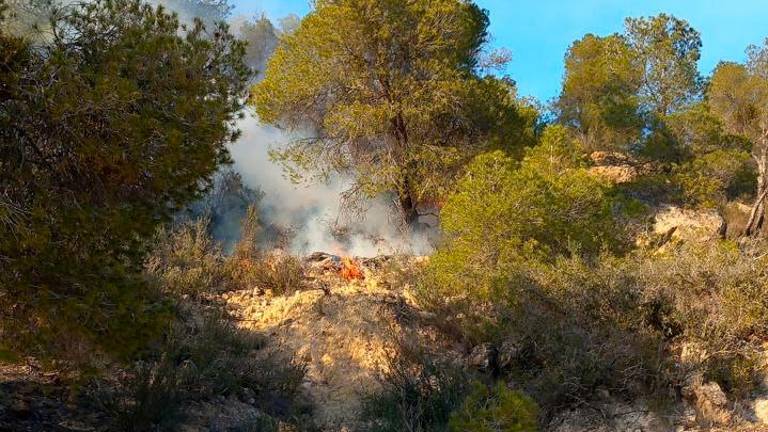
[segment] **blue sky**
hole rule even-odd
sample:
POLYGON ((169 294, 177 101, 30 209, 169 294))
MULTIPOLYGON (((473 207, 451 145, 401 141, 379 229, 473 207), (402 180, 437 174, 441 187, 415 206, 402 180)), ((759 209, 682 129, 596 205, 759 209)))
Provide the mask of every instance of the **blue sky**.
MULTIPOLYGON (((703 47, 700 68, 707 75, 720 60, 743 60, 745 48, 750 44, 761 43, 768 35, 768 0, 476 0, 479 5, 490 12, 492 45, 511 49, 514 59, 507 72, 518 82, 520 93, 547 101, 558 94, 562 77, 564 54, 572 42, 587 33, 603 35, 622 30, 624 17, 655 15, 663 11, 687 20, 702 34, 703 47)), ((236 7, 235 13, 248 15, 263 12, 273 19, 292 13, 303 15, 310 10, 310 0, 232 0, 236 7)))

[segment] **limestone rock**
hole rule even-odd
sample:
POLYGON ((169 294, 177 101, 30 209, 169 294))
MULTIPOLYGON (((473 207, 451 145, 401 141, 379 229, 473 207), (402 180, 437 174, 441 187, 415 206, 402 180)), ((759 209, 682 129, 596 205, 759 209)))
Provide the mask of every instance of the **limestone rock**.
POLYGON ((671 233, 669 240, 703 242, 719 237, 725 222, 723 218, 715 211, 696 211, 683 209, 673 206, 665 206, 658 210, 656 214, 653 228, 656 235, 664 236, 671 233))
POLYGON ((593 175, 597 177, 603 178, 615 184, 621 184, 631 182, 641 175, 645 174, 651 171, 649 164, 644 164, 624 154, 616 152, 610 152, 599 151, 591 153, 590 158, 594 165, 589 171, 593 175))
POLYGON ((760 424, 764 425, 768 425, 768 398, 761 398, 754 401, 753 405, 754 415, 756 419, 760 424))
POLYGON ((701 425, 709 427, 716 426, 726 426, 732 423, 733 418, 733 414, 729 407, 729 401, 719 384, 712 382, 708 382, 704 383, 701 375, 697 375, 690 378, 687 384, 683 389, 683 396, 692 404, 696 411, 697 420, 701 425))

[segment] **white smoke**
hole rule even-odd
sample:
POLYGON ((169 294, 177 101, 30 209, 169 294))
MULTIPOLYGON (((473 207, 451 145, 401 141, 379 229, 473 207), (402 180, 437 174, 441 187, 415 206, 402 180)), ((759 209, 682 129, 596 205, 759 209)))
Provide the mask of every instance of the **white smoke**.
MULTIPOLYGON (((262 125, 253 113, 248 112, 238 126, 243 132, 241 138, 230 147, 235 169, 242 177, 246 185, 265 194, 260 204, 262 222, 285 229, 292 233, 290 251, 299 255, 319 251, 363 257, 374 256, 385 253, 408 253, 422 255, 432 252, 431 238, 435 237, 434 229, 415 233, 401 228, 401 220, 394 210, 392 202, 383 197, 368 202, 364 211, 352 219, 346 217, 341 205, 342 194, 351 183, 338 176, 325 183, 297 185, 286 178, 282 167, 269 159, 269 148, 278 148, 294 138, 273 127, 262 125)), ((147 0, 154 4, 161 4, 177 13, 182 23, 190 23, 194 17, 200 18, 209 26, 214 22, 227 19, 233 32, 240 37, 247 36, 241 33, 246 22, 257 23, 265 16, 256 12, 251 20, 241 16, 230 16, 228 4, 225 0, 147 0)), ((278 27, 266 26, 257 35, 257 53, 249 57, 250 66, 259 72, 258 78, 262 78, 264 65, 277 44, 279 34, 293 31, 301 20, 293 14, 278 21, 278 27)), ((230 233, 229 237, 237 238, 237 233, 230 233)))
POLYGON ((414 233, 401 229, 392 204, 384 197, 370 201, 359 215, 348 217, 341 207, 341 195, 351 183, 337 176, 324 183, 296 184, 286 177, 281 166, 271 161, 268 154, 270 149, 283 145, 295 138, 273 127, 263 125, 251 113, 239 124, 244 135, 230 148, 236 169, 242 176, 245 183, 264 192, 262 203, 262 217, 271 223, 293 230, 294 234, 290 247, 292 253, 303 254, 321 251, 365 257, 388 253, 428 254, 432 249, 428 233, 414 233), (339 235, 336 228, 344 228, 345 234, 339 235))

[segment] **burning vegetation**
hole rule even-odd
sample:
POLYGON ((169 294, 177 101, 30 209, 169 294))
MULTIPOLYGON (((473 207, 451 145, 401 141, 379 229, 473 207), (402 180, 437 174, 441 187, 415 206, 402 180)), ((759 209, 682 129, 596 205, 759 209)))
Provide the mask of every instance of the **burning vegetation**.
POLYGON ((343 257, 341 260, 341 268, 339 273, 341 277, 350 282, 358 280, 364 280, 365 278, 362 269, 359 264, 355 259, 348 257, 343 257))

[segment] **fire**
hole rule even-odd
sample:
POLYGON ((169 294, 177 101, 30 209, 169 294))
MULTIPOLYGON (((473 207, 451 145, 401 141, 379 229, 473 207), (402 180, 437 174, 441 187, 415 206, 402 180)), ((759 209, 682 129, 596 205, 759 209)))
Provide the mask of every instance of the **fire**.
POLYGON ((348 257, 341 258, 341 265, 340 274, 345 280, 349 281, 362 280, 365 278, 361 268, 359 264, 353 259, 348 257))

